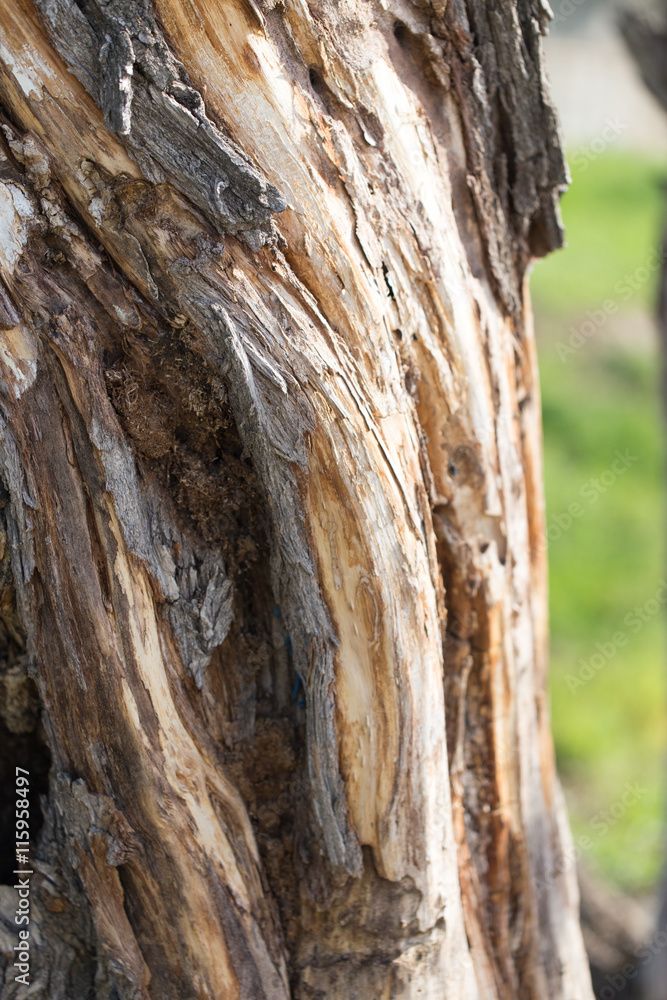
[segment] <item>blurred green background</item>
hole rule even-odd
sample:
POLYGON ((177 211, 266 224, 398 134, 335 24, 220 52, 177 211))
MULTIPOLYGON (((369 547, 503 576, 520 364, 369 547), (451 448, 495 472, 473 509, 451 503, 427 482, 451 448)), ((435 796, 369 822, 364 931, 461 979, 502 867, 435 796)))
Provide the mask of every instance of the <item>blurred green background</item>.
POLYGON ((571 155, 572 185, 562 204, 569 248, 537 263, 531 276, 542 384, 552 640, 551 705, 558 762, 570 809, 575 844, 584 845, 583 861, 598 874, 627 891, 639 894, 654 887, 664 862, 667 720, 666 609, 651 602, 667 574, 663 412, 660 391, 660 358, 653 315, 657 293, 657 265, 665 207, 666 165, 630 152, 607 151, 590 160, 571 155), (611 472, 617 450, 633 459, 620 476, 611 472), (568 526, 567 508, 575 502, 577 514, 568 526), (596 653, 599 669, 585 668, 596 653), (647 620, 634 616, 638 606, 647 620))

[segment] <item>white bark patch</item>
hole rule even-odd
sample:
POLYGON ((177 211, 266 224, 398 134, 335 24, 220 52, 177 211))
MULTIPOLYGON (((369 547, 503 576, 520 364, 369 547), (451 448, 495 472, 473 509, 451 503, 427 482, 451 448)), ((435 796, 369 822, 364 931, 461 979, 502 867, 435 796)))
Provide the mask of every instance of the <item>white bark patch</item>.
POLYGON ((10 375, 10 383, 17 399, 35 382, 37 371, 36 349, 26 325, 22 324, 10 331, 3 331, 0 340, 0 368, 4 369, 4 376, 10 375))
POLYGON ((5 273, 13 274, 17 261, 24 249, 27 240, 29 228, 29 220, 35 216, 35 210, 25 193, 18 185, 7 183, 0 185, 0 263, 5 273))
POLYGON ((5 45, 0 43, 0 61, 8 67, 25 96, 29 98, 34 95, 41 100, 42 94, 42 87, 41 83, 37 78, 28 68, 27 60, 22 61, 20 65, 5 45))

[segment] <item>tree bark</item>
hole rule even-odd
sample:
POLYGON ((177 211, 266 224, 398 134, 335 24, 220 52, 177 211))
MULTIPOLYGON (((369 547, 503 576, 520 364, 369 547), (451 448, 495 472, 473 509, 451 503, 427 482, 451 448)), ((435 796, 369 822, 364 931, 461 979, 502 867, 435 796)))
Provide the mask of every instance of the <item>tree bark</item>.
POLYGON ((2 571, 4 768, 9 769, 5 839, 14 843, 14 766, 31 771, 30 993, 14 979, 16 892, 2 887, 3 998, 244 998, 498 998, 590 1000, 590 982, 578 924, 574 855, 553 763, 545 689, 547 630, 539 390, 525 273, 531 259, 561 244, 557 199, 567 178, 542 69, 541 40, 548 16, 539 1, 271 0, 1 0, 0 321, 0 469, 4 485, 2 571))

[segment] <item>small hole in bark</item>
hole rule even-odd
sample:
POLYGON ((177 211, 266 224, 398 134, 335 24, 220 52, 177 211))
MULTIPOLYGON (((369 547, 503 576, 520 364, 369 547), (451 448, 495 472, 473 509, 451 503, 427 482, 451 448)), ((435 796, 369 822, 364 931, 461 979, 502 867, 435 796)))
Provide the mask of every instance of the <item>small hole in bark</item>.
POLYGON ((406 25, 400 21, 396 21, 393 28, 393 32, 394 36, 400 45, 403 46, 408 45, 410 32, 406 25))
POLYGON ((309 68, 309 79, 311 86, 315 92, 325 103, 329 95, 328 87, 320 73, 315 68, 309 68))
POLYGON ((383 260, 382 264, 382 268, 385 284, 387 288, 389 297, 393 300, 395 300, 395 295, 391 283, 389 279, 389 270, 385 262, 383 260))

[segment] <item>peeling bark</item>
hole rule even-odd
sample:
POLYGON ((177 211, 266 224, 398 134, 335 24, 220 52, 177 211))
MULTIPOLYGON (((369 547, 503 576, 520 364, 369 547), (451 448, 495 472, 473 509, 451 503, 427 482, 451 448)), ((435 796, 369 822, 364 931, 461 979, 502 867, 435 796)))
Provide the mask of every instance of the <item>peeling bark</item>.
MULTIPOLYGON (((548 16, 539 2, 427 2, 212 3, 207 0, 2 0, 0 24, 0 341, 0 474, 3 480, 5 679, 20 659, 27 685, 33 677, 44 734, 30 745, 51 774, 33 850, 31 997, 68 998, 489 998, 590 1000, 570 840, 554 768, 545 691, 547 645, 539 393, 525 273, 531 258, 561 244, 557 198, 567 178, 543 73, 540 40, 548 16)), ((1 888, 3 1000, 23 996, 11 973, 13 890, 1 888)), ((18 712, 16 697, 6 693, 4 714, 18 712)))

